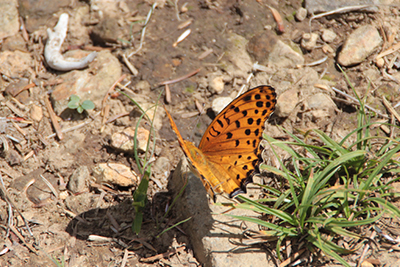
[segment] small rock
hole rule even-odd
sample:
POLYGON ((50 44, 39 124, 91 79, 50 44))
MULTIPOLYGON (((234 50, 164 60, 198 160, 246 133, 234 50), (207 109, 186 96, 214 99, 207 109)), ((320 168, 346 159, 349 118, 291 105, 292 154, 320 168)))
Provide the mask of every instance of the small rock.
POLYGON ((69 0, 47 1, 49 0, 34 0, 36 1, 28 0, 18 0, 18 5, 19 15, 24 18, 26 30, 30 33, 37 31, 41 26, 47 26, 53 22, 56 23, 56 19, 54 15, 59 11, 71 5, 71 1, 69 0))
POLYGON ((323 93, 318 93, 312 95, 307 98, 306 102, 309 108, 317 110, 317 109, 324 110, 334 108, 336 108, 336 105, 331 98, 327 95, 323 93))
POLYGON ((288 45, 283 42, 279 40, 276 44, 268 59, 268 65, 277 67, 278 68, 294 68, 298 65, 300 65, 304 64, 304 59, 303 55, 302 55, 299 47, 292 43, 291 42, 292 46, 288 45))
POLYGON ((311 117, 312 122, 316 123, 317 122, 325 119, 330 117, 336 108, 336 105, 331 98, 327 95, 323 93, 317 93, 308 97, 305 102, 308 107, 313 110, 310 111, 311 117))
POLYGON ((20 81, 10 83, 6 88, 5 91, 5 93, 14 97, 15 97, 22 92, 24 87, 29 84, 27 80, 18 80, 20 81))
POLYGON ((128 187, 137 185, 138 181, 137 175, 128 167, 122 164, 112 163, 102 163, 97 165, 97 166, 93 168, 93 175, 97 180, 98 183, 103 183, 112 184, 124 187, 128 187))
POLYGON ((334 49, 330 46, 330 45, 326 44, 322 46, 322 51, 326 54, 334 55, 335 53, 334 49))
POLYGON ((295 16, 298 21, 303 21, 307 16, 307 9, 306 9, 302 7, 300 7, 296 12, 295 16))
POLYGON ((150 133, 147 129, 141 128, 139 128, 137 132, 137 139, 138 147, 139 151, 144 152, 146 151, 149 137, 149 133, 150 133))
POLYGON ((33 68, 32 70, 33 62, 32 58, 30 54, 31 53, 27 53, 16 50, 17 51, 5 51, 0 53, 0 73, 7 75, 9 77, 30 77, 33 72, 34 74, 33 68))
POLYGON ((225 108, 233 99, 230 97, 218 97, 214 99, 212 103, 212 110, 213 110, 215 114, 217 114, 225 108))
POLYGON ((59 198, 60 200, 64 200, 67 199, 67 198, 69 195, 68 191, 63 191, 59 193, 59 198))
POLYGON ((381 58, 377 58, 376 61, 376 66, 380 68, 384 66, 385 62, 385 60, 384 59, 380 57, 381 58))
POLYGON ((137 90, 141 92, 149 92, 151 88, 151 87, 148 81, 144 80, 140 81, 133 87, 137 90))
POLYGON ((18 1, 16 0, 0 0, 1 13, 3 14, 0 18, 0 40, 13 35, 17 34, 19 30, 19 20, 18 5, 18 1))
POLYGON ((247 47, 248 52, 251 54, 255 61, 262 65, 267 65, 269 56, 273 53, 274 48, 279 39, 278 38, 276 34, 275 34, 271 31, 267 31, 262 33, 254 35, 249 41, 247 47))
POLYGON ((280 117, 288 117, 292 111, 293 111, 297 104, 299 100, 298 99, 298 93, 296 89, 291 89, 282 93, 278 98, 276 107, 275 114, 280 117))
POLYGON ((78 214, 86 212, 89 210, 96 208, 96 203, 98 202, 98 198, 99 197, 94 194, 90 193, 82 193, 84 194, 70 195, 65 199, 65 204, 68 209, 78 214))
MULTIPOLYGON (((131 127, 125 129, 121 132, 114 133, 111 138, 111 145, 112 147, 123 151, 126 152, 132 153, 134 150, 134 143, 135 129, 131 127)), ((138 150, 141 152, 145 152, 146 150, 149 135, 149 131, 146 129, 142 128, 138 128, 137 135, 137 140, 138 150)))
POLYGON ((382 39, 378 31, 374 26, 370 25, 366 25, 359 28, 349 35, 341 51, 338 56, 337 62, 344 66, 349 66, 357 64, 362 62, 382 43, 382 39))
POLYGON ((87 166, 81 166, 74 170, 74 171, 71 176, 68 183, 68 188, 71 192, 75 194, 89 191, 88 188, 90 176, 90 174, 87 166))
POLYGON ((328 43, 333 42, 334 40, 337 36, 335 32, 331 30, 327 29, 323 29, 322 31, 322 35, 321 36, 322 40, 328 43))
POLYGON ((171 163, 169 159, 166 157, 159 157, 156 161, 153 166, 155 171, 161 174, 165 174, 164 178, 165 177, 168 177, 169 171, 171 167, 171 163))
POLYGON ((227 67, 226 72, 233 77, 239 77, 246 78, 248 74, 252 71, 252 67, 253 63, 250 56, 247 52, 246 47, 248 42, 246 38, 242 36, 238 35, 234 33, 229 33, 227 40, 227 46, 225 55, 229 62, 230 63, 226 63, 227 67))
POLYGON ((219 76, 220 77, 215 77, 211 78, 210 82, 209 83, 209 87, 210 91, 214 93, 221 94, 224 90, 225 83, 223 78, 219 76))
POLYGON ((21 156, 16 150, 12 149, 6 154, 6 158, 5 159, 10 166, 19 165, 20 165, 23 160, 21 156))
POLYGON ((315 123, 324 119, 330 116, 330 114, 328 110, 324 110, 318 109, 319 110, 314 110, 310 111, 311 117, 311 121, 315 123))
POLYGON ((42 108, 34 104, 33 104, 30 109, 30 116, 33 120, 38 122, 39 120, 40 122, 43 116, 43 112, 42 108))
POLYGON ((300 65, 304 64, 304 59, 301 53, 301 49, 293 43, 287 44, 278 39, 274 33, 268 31, 264 33, 256 35, 250 39, 248 46, 249 53, 253 56, 255 61, 262 65, 266 65, 270 67, 283 68, 293 68, 300 65))
POLYGON ((5 39, 1 48, 2 51, 13 51, 17 50, 25 52, 29 52, 28 51, 26 47, 26 43, 21 34, 16 34, 5 39))
POLYGON ((314 33, 304 33, 302 37, 301 43, 301 47, 309 51, 311 51, 316 45, 318 37, 318 34, 314 33))
POLYGON ((376 2, 373 0, 352 1, 346 0, 334 0, 336 1, 328 0, 305 0, 305 6, 309 13, 311 14, 315 14, 334 10, 344 7, 358 5, 370 5, 372 6, 368 9, 371 13, 374 9, 376 13, 378 8, 376 5, 376 2))

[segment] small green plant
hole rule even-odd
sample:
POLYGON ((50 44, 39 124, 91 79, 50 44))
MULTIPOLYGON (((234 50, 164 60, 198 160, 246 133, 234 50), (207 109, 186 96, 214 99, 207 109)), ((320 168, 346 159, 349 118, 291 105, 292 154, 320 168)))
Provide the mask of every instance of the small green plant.
POLYGON ((94 104, 91 100, 86 100, 81 103, 80 97, 76 95, 71 95, 68 104, 68 108, 77 110, 77 112, 81 114, 84 110, 89 110, 94 109, 95 105, 94 104))
MULTIPOLYGON (((243 202, 239 204, 224 204, 231 207, 247 209, 274 217, 274 223, 258 218, 243 216, 227 215, 235 218, 252 222, 261 226, 266 230, 260 232, 265 239, 273 237, 277 238, 276 245, 276 256, 281 259, 282 244, 288 241, 304 241, 309 251, 320 252, 336 260, 345 266, 351 266, 340 255, 355 253, 368 238, 362 234, 367 227, 378 222, 384 214, 394 217, 400 217, 400 210, 389 201, 399 195, 390 191, 392 183, 399 180, 400 165, 398 161, 400 146, 400 137, 392 138, 371 133, 372 124, 365 110, 365 100, 357 97, 361 106, 358 111, 357 127, 340 141, 335 141, 320 130, 310 130, 304 133, 302 138, 286 131, 293 141, 282 141, 264 136, 270 145, 282 167, 281 169, 261 164, 260 169, 266 170, 282 178, 273 186, 260 185, 266 190, 266 197, 257 201, 250 200, 242 196, 237 197, 243 202), (290 154, 291 158, 286 164, 279 158, 276 152, 277 148, 290 154), (345 242, 348 246, 339 245, 345 242)), ((399 127, 393 125, 389 125, 393 128, 399 127)))
MULTIPOLYGON (((157 105, 151 107, 146 111, 133 99, 129 96, 123 92, 120 92, 131 100, 139 109, 142 113, 137 123, 135 128, 134 141, 134 156, 137 166, 142 177, 137 189, 133 193, 133 205, 135 209, 135 216, 134 221, 132 225, 132 229, 134 233, 138 234, 140 233, 143 221, 143 213, 145 209, 147 202, 147 193, 150 179, 151 175, 151 168, 152 162, 149 160, 154 157, 155 147, 155 142, 156 142, 154 126, 154 119, 152 121, 147 114, 147 111, 154 109, 153 118, 156 118, 157 105), (139 128, 140 122, 145 118, 151 122, 149 135, 145 153, 141 158, 138 153, 137 134, 139 128)), ((162 97, 160 93, 159 98, 162 97)))
MULTIPOLYGON (((134 157, 141 176, 141 180, 137 188, 133 193, 133 204, 135 211, 135 217, 132 226, 133 233, 139 234, 141 230, 143 221, 143 217, 148 199, 147 198, 147 194, 151 173, 152 158, 154 157, 156 142, 155 132, 153 124, 154 124, 154 119, 152 121, 147 114, 147 111, 154 109, 153 118, 157 117, 156 116, 158 105, 152 106, 146 111, 133 99, 123 92, 120 92, 132 101, 139 109, 142 113, 136 125, 134 137, 134 157), (151 122, 149 135, 145 153, 141 157, 138 153, 137 145, 137 132, 140 124, 143 119, 145 119, 151 122)), ((178 199, 183 194, 186 184, 174 199, 162 218, 163 221, 178 199)), ((190 217, 177 223, 172 226, 165 229, 159 234, 155 237, 158 237, 181 224, 191 219, 190 217)), ((162 91, 158 97, 157 104, 161 96, 162 91)))

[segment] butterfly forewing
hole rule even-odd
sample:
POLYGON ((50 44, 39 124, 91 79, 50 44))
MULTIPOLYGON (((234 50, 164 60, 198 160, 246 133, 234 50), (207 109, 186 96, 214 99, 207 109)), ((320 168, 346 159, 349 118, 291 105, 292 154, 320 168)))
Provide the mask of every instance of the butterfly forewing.
POLYGON ((199 148, 206 154, 220 153, 226 150, 235 150, 235 152, 243 151, 250 151, 258 147, 264 126, 265 121, 275 109, 276 99, 276 94, 274 89, 269 86, 260 86, 250 90, 231 102, 223 111, 221 111, 207 129, 200 143, 199 148), (256 146, 253 145, 255 141, 256 146))

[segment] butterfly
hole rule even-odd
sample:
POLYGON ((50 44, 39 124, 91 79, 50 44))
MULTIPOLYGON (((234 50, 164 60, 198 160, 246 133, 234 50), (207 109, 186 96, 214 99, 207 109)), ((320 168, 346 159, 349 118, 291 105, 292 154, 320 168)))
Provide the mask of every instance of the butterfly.
POLYGON ((252 176, 259 160, 259 145, 261 140, 265 122, 275 109, 276 101, 276 94, 274 88, 266 85, 262 85, 254 88, 241 95, 230 103, 219 113, 208 127, 203 136, 198 147, 189 141, 183 139, 170 113, 165 109, 172 128, 176 134, 180 145, 183 151, 193 168, 192 169, 201 180, 211 198, 215 200, 216 194, 227 193, 231 198, 241 193, 246 193, 246 185, 252 181, 252 176))

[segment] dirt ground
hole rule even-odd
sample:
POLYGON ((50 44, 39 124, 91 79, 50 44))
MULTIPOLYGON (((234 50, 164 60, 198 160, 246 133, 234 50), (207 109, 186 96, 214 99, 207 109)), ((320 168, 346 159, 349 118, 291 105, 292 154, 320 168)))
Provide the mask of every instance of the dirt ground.
MULTIPOLYGON (((382 96, 388 97, 393 106, 400 101, 396 68, 397 52, 385 59, 389 68, 379 69, 374 62, 375 56, 399 41, 400 8, 395 6, 382 7, 376 12, 358 11, 332 15, 310 21, 309 17, 301 21, 293 17, 304 1, 289 0, 285 1, 174 1, 159 2, 146 27, 144 42, 141 44, 142 31, 153 2, 128 0, 109 3, 108 13, 88 1, 65 0, 52 4, 40 1, 19 1, 19 12, 26 29, 0 43, 3 52, 20 50, 31 56, 33 70, 16 77, 3 74, 1 79, 0 132, 2 136, 2 148, 0 162, 3 195, 0 201, 0 220, 3 249, 11 249, 0 256, 0 266, 54 266, 54 259, 69 266, 200 266, 194 255, 188 238, 179 227, 157 237, 164 229, 177 223, 172 216, 163 219, 163 214, 172 201, 167 188, 168 178, 183 155, 163 111, 159 109, 160 120, 156 127, 156 146, 148 195, 149 201, 145 210, 142 232, 137 236, 132 233, 131 226, 135 213, 132 203, 132 193, 137 186, 105 185, 90 176, 82 192, 72 192, 68 184, 72 175, 84 165, 92 176, 93 170, 101 163, 121 163, 140 173, 132 153, 122 152, 111 145, 114 134, 137 124, 140 114, 126 95, 112 93, 105 103, 110 106, 108 118, 100 114, 102 99, 94 100, 96 107, 84 116, 57 114, 59 123, 63 129, 80 126, 63 134, 62 140, 57 137, 44 99, 50 97, 55 110, 54 91, 56 86, 66 81, 65 72, 52 70, 44 61, 43 54, 47 28, 54 28, 61 13, 68 13, 71 19, 81 17, 84 22, 78 27, 70 27, 61 52, 77 49, 93 51, 109 51, 116 58, 125 77, 118 88, 148 107, 156 103, 159 95, 174 118, 183 136, 198 144, 204 131, 213 118, 211 107, 213 99, 223 96, 235 96, 250 73, 243 71, 229 71, 229 67, 237 68, 233 61, 227 60, 232 33, 242 37, 251 44, 254 38, 268 33, 285 42, 294 44, 301 52, 306 64, 328 57, 322 64, 274 69, 266 74, 255 70, 247 88, 257 86, 261 80, 275 87, 279 97, 286 89, 299 88, 297 103, 288 117, 272 116, 274 123, 292 131, 318 128, 337 138, 342 137, 356 125, 356 105, 344 97, 331 91, 313 87, 308 82, 335 86, 354 96, 343 75, 336 66, 336 57, 350 32, 364 25, 374 25, 382 35, 389 36, 375 52, 360 63, 344 69, 361 97, 368 96, 368 104, 384 114, 388 114, 381 101, 382 96), (334 53, 325 53, 321 39, 310 52, 299 46, 304 33, 317 32, 327 27, 336 33, 336 39, 329 44, 334 53), (317 93, 325 93, 336 106, 325 110, 322 116, 309 110, 304 104, 308 98, 317 93), (224 90, 219 94, 207 86, 213 79, 212 73, 223 78, 224 90), (194 75, 168 86, 172 97, 166 100, 162 82, 185 76, 195 71, 194 75), (266 3, 281 13, 285 32, 277 32, 276 21, 266 3), (11 84, 18 87, 17 82, 30 80, 21 86, 27 89, 13 96, 7 89, 11 84), (122 57, 132 53, 129 59, 139 73, 134 76, 122 57), (192 33, 178 45, 173 45, 181 34, 190 27, 192 33), (207 112, 199 115, 195 102, 205 107, 207 112), (15 112, 6 102, 12 102, 22 113, 15 112), (35 119, 40 110, 44 116, 35 119), (190 20, 189 27, 181 25, 190 20), (51 191, 46 179, 56 192, 51 191), (124 115, 107 122, 111 118, 124 115)), ((373 254, 388 266, 395 266, 400 255, 393 250, 382 250, 373 254)), ((142 121, 139 126, 149 131, 150 123, 142 121)), ((266 129, 268 133, 282 138, 282 133, 266 129)), ((261 60, 255 54, 249 53, 253 62, 261 60)), ((89 68, 92 76, 97 71, 89 68)), ((356 263, 357 258, 348 258, 356 263)), ((16 63, 11 69, 20 67, 16 63)))

